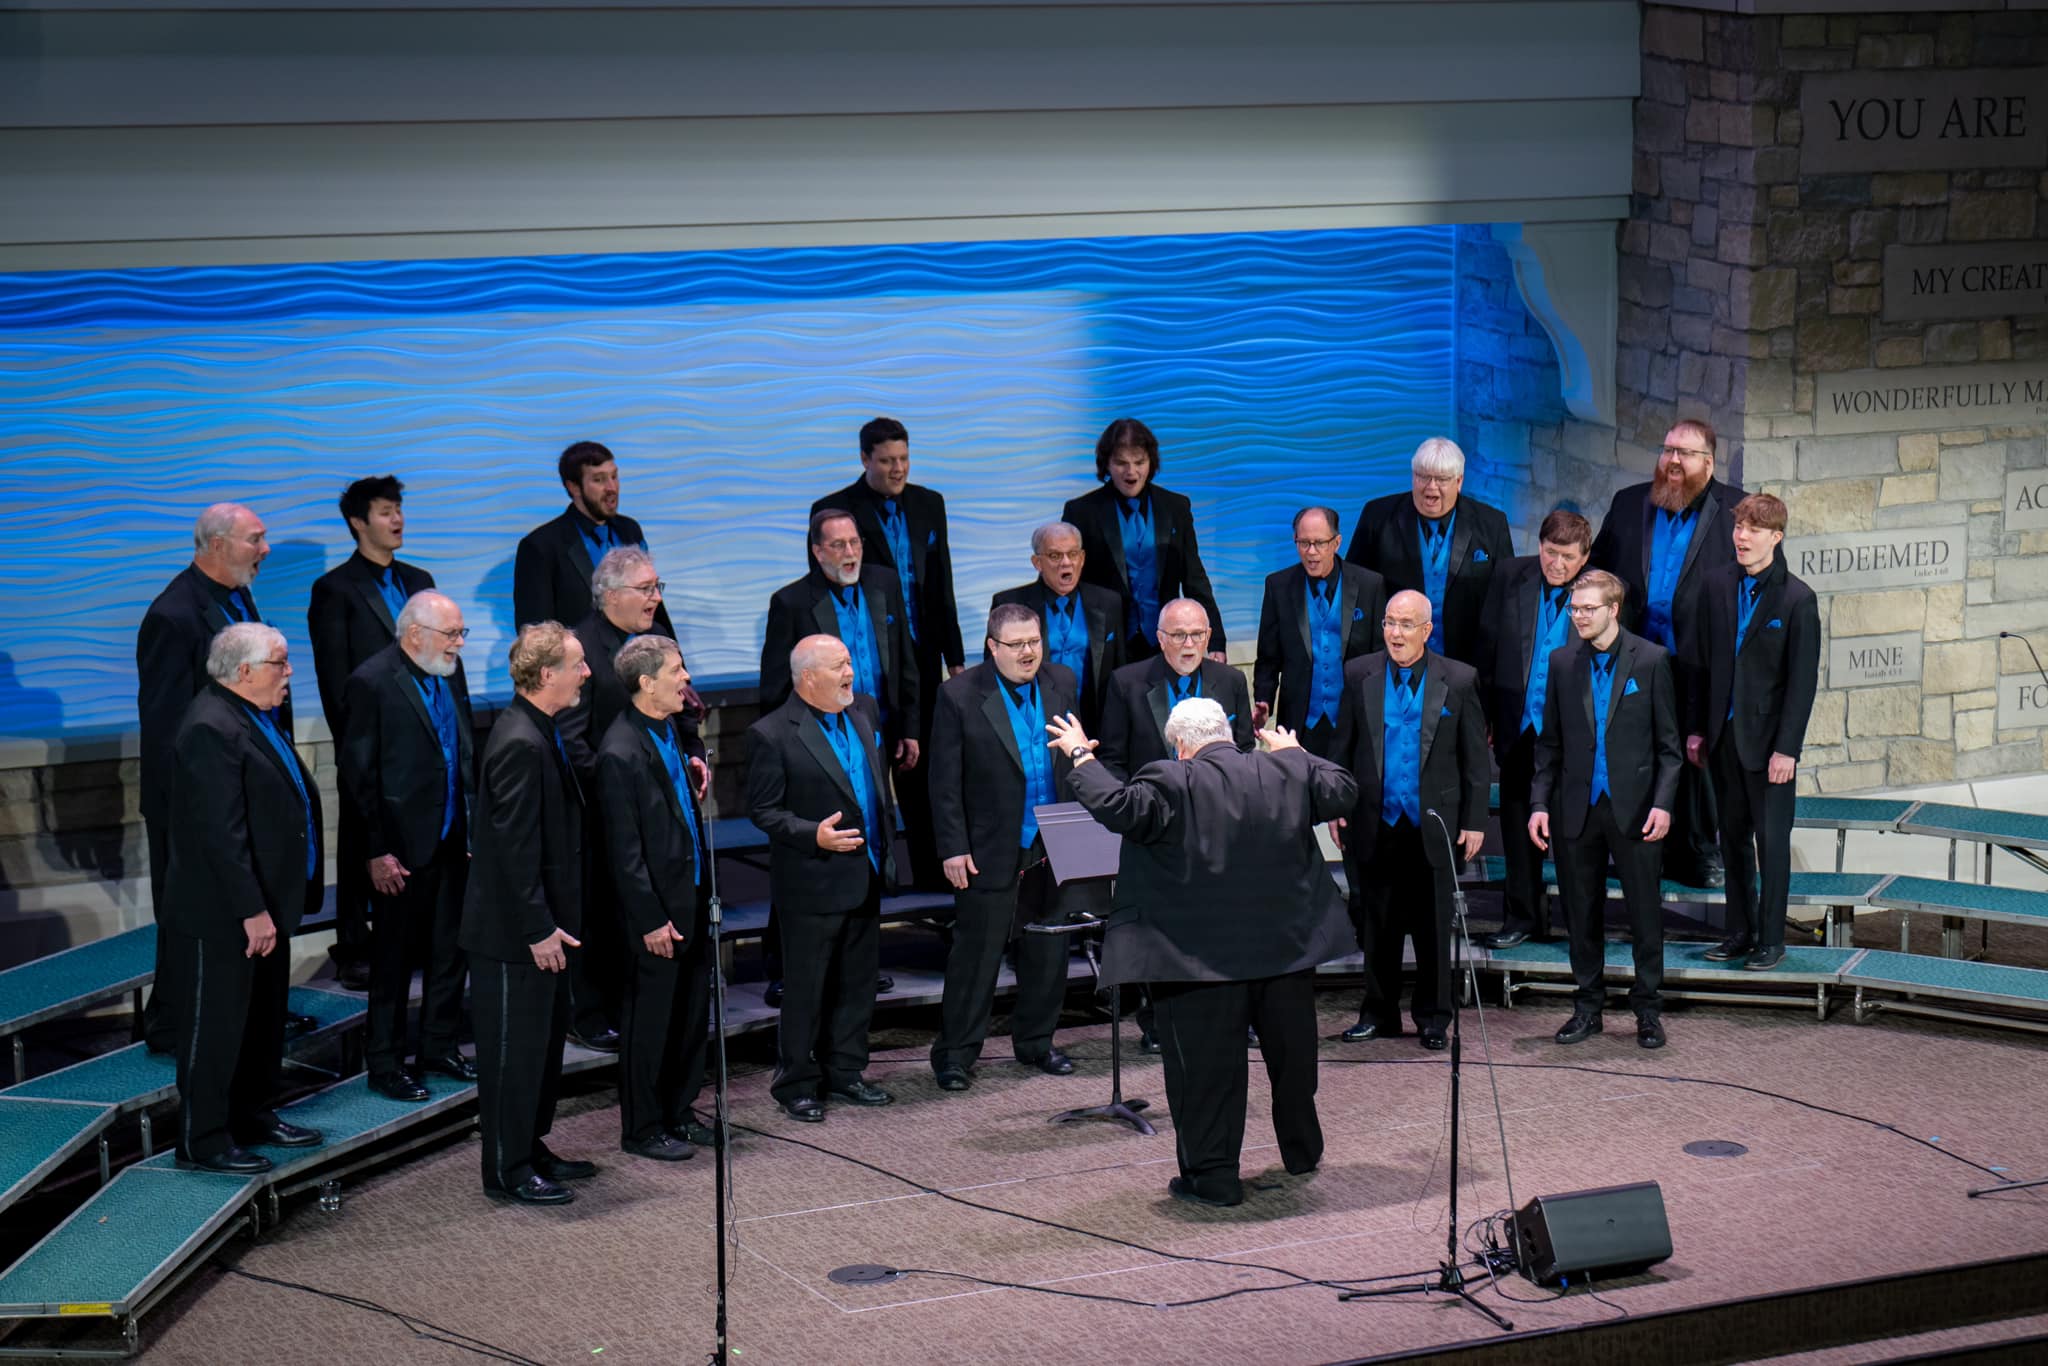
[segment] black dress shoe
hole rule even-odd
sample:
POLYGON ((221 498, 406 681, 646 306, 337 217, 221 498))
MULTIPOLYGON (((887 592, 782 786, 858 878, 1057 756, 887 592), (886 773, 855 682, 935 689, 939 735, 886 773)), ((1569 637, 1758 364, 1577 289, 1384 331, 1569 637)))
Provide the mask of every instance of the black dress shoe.
POLYGON ((1576 1044, 1595 1034, 1605 1031, 1601 1015, 1597 1013, 1582 1013, 1575 1013, 1567 1023, 1557 1031, 1554 1037, 1556 1043, 1563 1045, 1576 1044))
POLYGON ((1052 1047, 1041 1057, 1027 1059, 1019 1057, 1018 1062, 1051 1075, 1070 1075, 1075 1069, 1075 1065, 1069 1056, 1056 1047, 1052 1047))
POLYGON ((824 1107, 817 1099, 810 1097, 800 1097, 793 1100, 782 1103, 782 1109, 791 1119, 806 1123, 821 1123, 826 1117, 824 1107))
POLYGON ((207 1158, 191 1160, 180 1157, 175 1160, 178 1168, 203 1170, 236 1175, 252 1175, 270 1171, 273 1165, 270 1159, 237 1146, 232 1146, 207 1158))
POLYGON ((347 990, 363 991, 368 989, 370 975, 367 963, 356 959, 348 959, 337 963, 337 983, 347 990))
POLYGON ((311 1015, 288 1013, 285 1018, 284 1034, 287 1039, 299 1037, 312 1032, 320 1027, 320 1021, 311 1015))
POLYGON ((763 996, 764 1004, 771 1008, 778 1008, 782 1005, 784 997, 784 983, 778 979, 768 983, 764 989, 763 996))
POLYGON ((1746 957, 1752 951, 1753 945, 1751 939, 1745 935, 1729 936, 1718 944, 1704 951, 1702 957, 1708 961, 1723 962, 1746 957))
POLYGON ((1510 949, 1527 941, 1530 936, 1525 932, 1517 930, 1513 931, 1504 930, 1479 936, 1477 941, 1481 947, 1489 949, 1510 949))
POLYGON ((968 1072, 962 1069, 949 1067, 937 1070, 936 1079, 938 1086, 943 1090, 953 1092, 967 1091, 972 1083, 968 1072))
POLYGON ((1442 1051, 1448 1048, 1448 1039, 1445 1033, 1440 1030, 1426 1029, 1420 1032, 1419 1041, 1422 1048, 1429 1051, 1442 1051))
POLYGON ((495 1198, 512 1200, 533 1205, 555 1205, 570 1203, 575 1197, 573 1192, 536 1172, 511 1189, 487 1187, 487 1192, 495 1198))
POLYGON ((321 1132, 278 1119, 273 1125, 239 1134, 237 1138, 248 1143, 266 1146, 294 1148, 318 1146, 322 1141, 321 1132))
POLYGON ((620 1036, 617 1030, 607 1027, 588 1035, 572 1031, 567 1035, 570 1041, 588 1050, 607 1053, 617 1053, 620 1048, 620 1036))
POLYGON ((534 1170, 549 1181, 558 1183, 593 1178, 598 1169, 595 1163, 586 1160, 561 1158, 544 1148, 537 1147, 531 1160, 534 1170))
POLYGON ((658 1131, 649 1138, 622 1141, 621 1149, 628 1154, 661 1161, 677 1161, 688 1160, 694 1157, 694 1150, 687 1141, 665 1131, 658 1131))
POLYGON ((1638 1045, 1645 1049, 1657 1049, 1665 1046, 1666 1037, 1658 1016, 1638 1016, 1636 1031, 1638 1045))
POLYGON ((1725 886, 1726 879, 1724 863, 1717 856, 1701 864, 1698 873, 1698 886, 1710 888, 1721 888, 1725 886))
POLYGON ((457 1080, 473 1082, 477 1079, 477 1071, 474 1062, 460 1054, 452 1053, 420 1059, 420 1067, 423 1071, 437 1073, 457 1080))
POLYGON ((877 975, 876 986, 877 995, 892 991, 896 985, 892 974, 882 973, 877 975))
POLYGON ((668 1132, 675 1137, 701 1148, 711 1148, 717 1145, 717 1135, 714 1129, 694 1119, 689 1119, 678 1125, 666 1126, 668 1132))
POLYGON ((367 1084, 370 1090, 391 1100, 405 1102, 415 1102, 427 1100, 430 1093, 423 1084, 402 1072, 372 1074, 368 1079, 367 1084))
POLYGON ((828 1094, 853 1104, 865 1107, 876 1107, 890 1105, 895 1099, 892 1093, 862 1078, 857 1078, 845 1085, 831 1087, 828 1094))
POLYGON ((1139 1050, 1144 1054, 1157 1055, 1163 1053, 1163 1048, 1156 1032, 1149 1030, 1141 1031, 1138 1043, 1139 1050))
POLYGON ((1341 1032, 1340 1038, 1349 1042, 1369 1041, 1378 1038, 1390 1038, 1399 1036, 1399 1027, 1384 1027, 1376 1021, 1363 1018, 1341 1032))
POLYGON ((1784 959, 1785 951, 1782 945, 1759 946, 1751 955, 1743 965, 1746 970, 1763 971, 1777 967, 1784 959))
POLYGON ((1204 1193, 1188 1178, 1177 1176, 1169 1180, 1168 1190, 1172 1198, 1207 1207, 1225 1208, 1241 1204, 1243 1199, 1241 1187, 1234 1198, 1204 1193))

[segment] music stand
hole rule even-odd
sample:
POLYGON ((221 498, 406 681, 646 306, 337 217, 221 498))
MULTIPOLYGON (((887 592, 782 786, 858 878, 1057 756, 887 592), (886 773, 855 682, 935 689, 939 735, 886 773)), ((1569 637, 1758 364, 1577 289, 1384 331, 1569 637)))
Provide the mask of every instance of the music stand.
MULTIPOLYGON (((1079 802, 1040 805, 1034 808, 1055 883, 1109 881, 1119 870, 1121 837, 1099 825, 1079 802)), ((1141 1135, 1156 1136, 1156 1129, 1139 1112, 1149 1107, 1147 1099, 1124 1099, 1121 1089, 1121 1027, 1119 986, 1113 983, 1109 989, 1112 1024, 1112 1090, 1108 1104, 1064 1110, 1050 1117, 1050 1123, 1067 1123, 1088 1119, 1103 1119, 1125 1123, 1141 1135)), ((1090 917, 1061 923, 1035 923, 1024 926, 1026 933, 1073 934, 1101 927, 1104 921, 1090 917)))

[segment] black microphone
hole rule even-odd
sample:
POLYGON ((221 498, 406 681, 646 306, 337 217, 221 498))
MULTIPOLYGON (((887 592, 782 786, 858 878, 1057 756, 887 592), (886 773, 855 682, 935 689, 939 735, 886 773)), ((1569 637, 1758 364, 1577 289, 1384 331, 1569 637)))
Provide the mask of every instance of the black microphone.
POLYGON ((2048 684, 2048 669, 2044 669, 2040 658, 2031 643, 2026 637, 2009 631, 2002 630, 1998 633, 1999 639, 2013 639, 2018 640, 2026 647, 2036 666, 2037 672, 2041 674, 2044 684, 2048 684))

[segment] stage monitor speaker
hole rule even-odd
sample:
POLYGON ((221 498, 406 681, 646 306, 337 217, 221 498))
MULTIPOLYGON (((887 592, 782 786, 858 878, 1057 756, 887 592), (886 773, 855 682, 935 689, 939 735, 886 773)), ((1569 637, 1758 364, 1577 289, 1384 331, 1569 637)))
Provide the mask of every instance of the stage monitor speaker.
POLYGON ((1521 1269, 1533 1282, 1544 1283, 1585 1272, 1631 1273, 1668 1258, 1673 1248, 1660 1189, 1654 1181, 1538 1197, 1526 1204, 1515 1216, 1515 1241, 1521 1269))

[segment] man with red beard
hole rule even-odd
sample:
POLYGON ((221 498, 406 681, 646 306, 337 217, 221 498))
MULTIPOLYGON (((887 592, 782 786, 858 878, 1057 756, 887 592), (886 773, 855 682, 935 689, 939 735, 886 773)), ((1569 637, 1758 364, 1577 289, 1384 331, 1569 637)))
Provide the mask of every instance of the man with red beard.
MULTIPOLYGON (((1651 481, 1622 488, 1614 496, 1591 550, 1591 565, 1615 575, 1626 586, 1624 628, 1659 644, 1676 660, 1686 657, 1679 642, 1698 620, 1697 593, 1708 571, 1733 562, 1733 511, 1743 494, 1715 478, 1716 435, 1708 421, 1689 417, 1674 424, 1666 434, 1651 481)), ((1717 887, 1724 883, 1712 789, 1703 769, 1687 766, 1682 776, 1665 854, 1664 876, 1693 885, 1717 887)), ((1691 680, 1678 668, 1676 680, 1682 716, 1691 680)))

